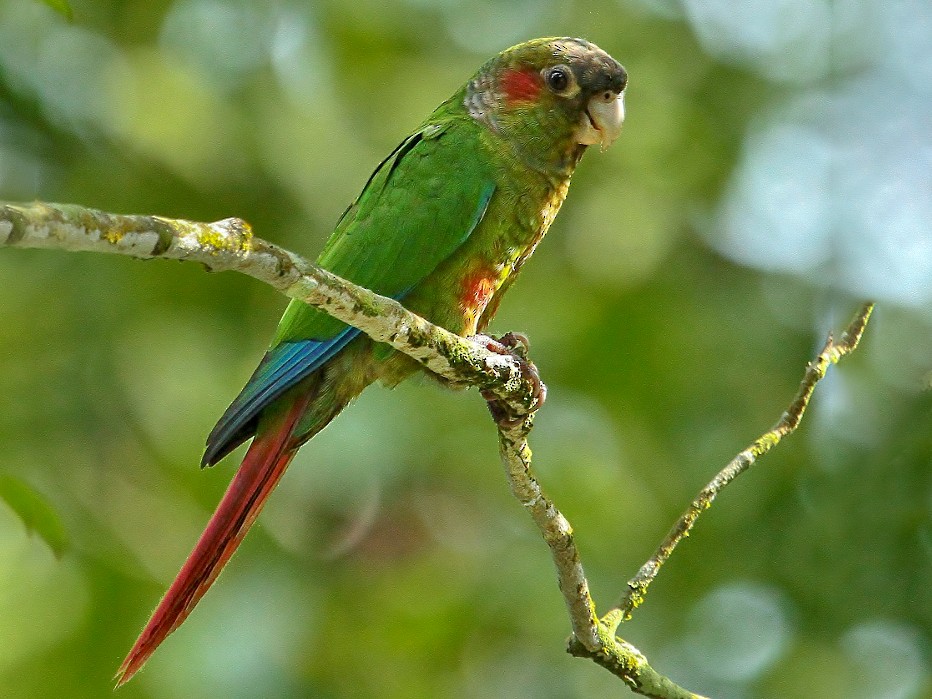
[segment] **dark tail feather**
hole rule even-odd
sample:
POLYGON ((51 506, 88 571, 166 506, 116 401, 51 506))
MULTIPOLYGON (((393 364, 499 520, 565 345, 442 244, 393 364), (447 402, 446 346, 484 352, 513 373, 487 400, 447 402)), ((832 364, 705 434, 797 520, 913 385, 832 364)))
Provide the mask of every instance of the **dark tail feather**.
POLYGON ((164 639, 182 623, 212 584, 234 552, 253 523, 296 452, 292 434, 315 391, 311 390, 296 399, 294 404, 278 418, 277 424, 271 425, 253 440, 238 471, 192 552, 117 672, 117 687, 128 681, 143 665, 164 639))

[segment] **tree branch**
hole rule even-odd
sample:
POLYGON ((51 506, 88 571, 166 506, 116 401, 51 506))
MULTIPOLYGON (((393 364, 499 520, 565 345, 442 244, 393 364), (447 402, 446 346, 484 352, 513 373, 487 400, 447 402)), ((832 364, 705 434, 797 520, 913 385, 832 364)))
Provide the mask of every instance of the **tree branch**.
POLYGON ((618 627, 644 599, 649 586, 669 556, 720 491, 798 426, 815 386, 831 365, 855 349, 874 306, 865 303, 837 344, 830 338, 816 360, 810 364, 796 398, 775 426, 738 455, 702 490, 656 551, 629 583, 626 597, 599 619, 569 523, 544 493, 531 471, 531 452, 528 442, 535 410, 542 404, 542 385, 519 351, 513 354, 491 351, 488 344, 457 336, 406 310, 396 301, 378 295, 327 272, 299 256, 254 236, 248 224, 236 217, 208 224, 153 216, 117 215, 77 206, 36 203, 23 205, 0 202, 0 246, 114 253, 142 259, 160 258, 201 262, 209 271, 235 270, 270 285, 282 293, 319 308, 419 361, 425 368, 455 383, 476 386, 490 403, 499 434, 500 453, 512 494, 528 511, 550 549, 573 629, 567 650, 575 656, 588 657, 622 679, 634 692, 659 699, 702 699, 654 671, 637 648, 614 635, 618 627))
POLYGON ((873 302, 865 302, 859 309, 837 343, 830 333, 817 359, 809 363, 795 398, 774 426, 737 455, 704 487, 669 532, 654 553, 627 584, 628 589, 622 600, 606 614, 603 620, 614 633, 620 623, 629 619, 633 611, 643 602, 649 586, 681 540, 688 535, 702 511, 708 509, 717 495, 729 484, 798 427, 818 382, 825 377, 829 366, 836 363, 856 349, 874 308, 873 302))
POLYGON ((314 265, 298 255, 254 236, 248 223, 236 217, 205 223, 156 216, 118 215, 78 206, 46 203, 18 204, 0 202, 0 246, 123 254, 138 259, 167 259, 199 262, 210 271, 237 271, 266 283, 287 296, 304 301, 357 328, 379 342, 383 342, 408 355, 433 372, 453 382, 473 385, 490 392, 517 412, 533 409, 537 400, 523 380, 519 359, 489 351, 482 345, 449 332, 406 310, 400 303, 353 284, 314 265))
POLYGON ((588 640, 575 633, 568 642, 568 652, 575 656, 588 657, 623 679, 633 690, 646 696, 694 698, 698 696, 678 687, 644 663, 644 668, 631 664, 632 659, 643 658, 637 650, 615 635, 620 624, 630 618, 632 613, 644 600, 649 586, 681 540, 687 536, 702 512, 710 507, 717 494, 761 457, 798 427, 818 382, 825 376, 829 367, 856 349, 875 305, 868 302, 862 305, 837 343, 830 334, 817 358, 809 363, 797 394, 775 425, 729 462, 696 497, 665 538, 655 552, 628 583, 626 595, 597 622, 599 645, 593 648, 588 640))

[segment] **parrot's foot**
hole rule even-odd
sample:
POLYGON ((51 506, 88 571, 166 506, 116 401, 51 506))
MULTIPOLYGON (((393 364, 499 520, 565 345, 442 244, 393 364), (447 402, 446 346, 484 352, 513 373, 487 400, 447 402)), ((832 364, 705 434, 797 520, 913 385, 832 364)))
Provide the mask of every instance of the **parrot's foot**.
POLYGON ((527 415, 534 412, 544 404, 547 394, 547 387, 543 382, 535 365, 528 357, 530 345, 528 338, 522 333, 510 332, 497 339, 486 335, 475 335, 468 338, 481 344, 490 351, 503 355, 511 355, 518 360, 523 380, 531 386, 532 401, 525 412, 518 413, 509 405, 495 396, 491 391, 483 391, 482 395, 486 400, 494 420, 503 428, 513 428, 522 423, 527 415))

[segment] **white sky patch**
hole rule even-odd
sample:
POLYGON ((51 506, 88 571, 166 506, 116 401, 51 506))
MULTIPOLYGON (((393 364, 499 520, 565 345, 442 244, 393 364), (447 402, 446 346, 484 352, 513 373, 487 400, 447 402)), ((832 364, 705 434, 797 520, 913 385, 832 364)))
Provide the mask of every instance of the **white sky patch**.
POLYGON ((828 68, 828 49, 832 32, 831 10, 826 0, 770 0, 763 2, 756 0, 683 0, 682 4, 687 20, 692 26, 699 41, 710 54, 730 62, 747 63, 766 77, 793 82, 799 82, 823 76, 828 68))
POLYGON ((834 87, 803 93, 754 128, 747 137, 744 153, 708 232, 711 243, 728 256, 747 266, 810 277, 821 285, 875 298, 920 307, 932 301, 932 118, 926 98, 901 81, 884 65, 834 87))

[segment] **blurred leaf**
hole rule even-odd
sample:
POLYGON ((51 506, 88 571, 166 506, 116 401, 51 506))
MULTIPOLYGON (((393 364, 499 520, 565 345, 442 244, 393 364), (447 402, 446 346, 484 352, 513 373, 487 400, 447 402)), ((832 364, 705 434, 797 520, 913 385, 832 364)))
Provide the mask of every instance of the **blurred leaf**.
POLYGON ((41 0, 47 5, 63 16, 69 21, 73 21, 73 11, 70 4, 67 0, 41 0))
POLYGON ((26 483, 9 475, 1 475, 0 480, 0 497, 22 520, 28 532, 35 532, 47 543, 57 557, 61 557, 68 546, 66 532, 59 516, 43 496, 26 483))

